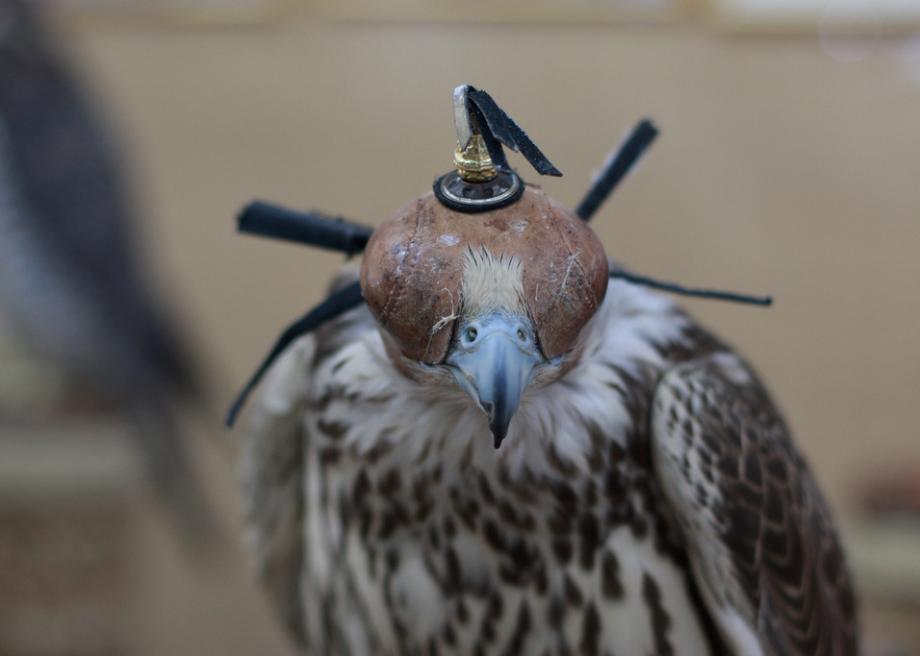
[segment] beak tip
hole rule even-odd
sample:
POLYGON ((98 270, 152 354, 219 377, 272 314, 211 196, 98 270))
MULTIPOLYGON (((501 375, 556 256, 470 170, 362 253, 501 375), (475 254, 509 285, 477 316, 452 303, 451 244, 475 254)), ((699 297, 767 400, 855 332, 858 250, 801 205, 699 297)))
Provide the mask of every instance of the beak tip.
POLYGON ((509 422, 502 422, 492 421, 490 427, 493 437, 493 443, 495 450, 499 449, 507 434, 509 422))

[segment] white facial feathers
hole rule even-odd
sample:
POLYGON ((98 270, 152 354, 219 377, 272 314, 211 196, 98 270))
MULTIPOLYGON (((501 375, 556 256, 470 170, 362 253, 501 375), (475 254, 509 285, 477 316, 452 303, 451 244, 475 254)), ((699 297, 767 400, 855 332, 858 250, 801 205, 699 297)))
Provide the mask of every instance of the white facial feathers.
POLYGON ((522 263, 518 258, 501 254, 496 256, 484 247, 472 248, 467 249, 464 255, 462 285, 461 289, 464 314, 468 317, 475 317, 501 310, 526 317, 527 310, 524 298, 522 263))

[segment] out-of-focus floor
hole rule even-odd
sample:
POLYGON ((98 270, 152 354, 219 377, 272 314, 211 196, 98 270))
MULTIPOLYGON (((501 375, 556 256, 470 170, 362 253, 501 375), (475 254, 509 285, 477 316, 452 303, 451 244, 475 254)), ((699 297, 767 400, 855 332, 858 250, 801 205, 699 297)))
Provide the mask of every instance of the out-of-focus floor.
MULTIPOLYGON (((648 114, 662 127, 662 136, 643 165, 597 218, 595 226, 610 254, 642 272, 693 284, 772 293, 778 301, 772 310, 690 301, 693 312, 748 355, 769 382, 836 508, 845 511, 861 474, 920 460, 920 432, 916 421, 920 360, 918 344, 920 260, 920 66, 906 37, 875 38, 856 62, 834 59, 815 38, 744 38, 717 35, 699 27, 321 24, 299 17, 280 25, 227 29, 90 25, 70 32, 74 55, 104 98, 134 157, 137 186, 148 208, 147 237, 165 285, 181 298, 198 341, 217 367, 212 373, 224 402, 245 378, 282 325, 320 298, 337 256, 234 235, 233 216, 253 196, 377 223, 450 167, 453 141, 449 96, 454 85, 468 81, 490 91, 523 125, 566 176, 543 181, 550 194, 574 205, 595 167, 633 121, 648 114)), ((285 649, 260 598, 241 548, 201 563, 185 558, 158 513, 139 501, 131 523, 132 578, 141 592, 130 607, 130 641, 138 654, 283 653, 285 649)), ((215 426, 197 450, 229 527, 239 525, 233 455, 216 444, 235 439, 215 426)), ((910 645, 920 645, 915 610, 866 614, 874 633, 898 633, 910 645)))

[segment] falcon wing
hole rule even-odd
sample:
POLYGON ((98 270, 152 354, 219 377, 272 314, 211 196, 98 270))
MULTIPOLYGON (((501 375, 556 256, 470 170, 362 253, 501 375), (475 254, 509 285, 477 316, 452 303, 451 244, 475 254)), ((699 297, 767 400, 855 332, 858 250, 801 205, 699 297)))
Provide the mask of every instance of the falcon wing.
POLYGON ((305 437, 303 415, 307 409, 310 376, 316 345, 314 335, 308 335, 292 345, 272 368, 263 384, 263 391, 247 417, 243 462, 243 490, 247 539, 256 559, 259 576, 276 610, 295 639, 302 645, 305 639, 300 591, 301 569, 303 556, 303 507, 304 503, 303 470, 303 453, 305 437))
MULTIPOLYGON (((29 0, 5 0, 0 7, 5 32, 0 42, 0 146, 11 170, 2 184, 21 201, 28 234, 39 241, 40 251, 54 262, 52 269, 72 278, 70 288, 83 292, 75 301, 97 322, 103 322, 110 357, 136 363, 134 371, 121 371, 131 382, 140 374, 146 385, 165 383, 168 392, 189 393, 196 399, 205 397, 172 317, 147 275, 136 229, 136 211, 117 145, 104 118, 69 66, 66 53, 59 50, 56 36, 47 30, 40 13, 29 0), (155 376, 152 384, 147 377, 148 371, 155 376), (119 357, 117 349, 128 351, 119 357)), ((111 372, 104 372, 96 378, 111 379, 111 372)))
POLYGON ((664 375, 657 388, 652 413, 652 451, 656 478, 684 537, 695 580, 723 638, 737 655, 794 656, 845 656, 858 654, 858 635, 854 594, 829 509, 802 457, 795 448, 785 424, 759 380, 738 357, 728 352, 721 352, 679 365, 664 375))
MULTIPOLYGON (((306 644, 303 603, 300 590, 302 565, 305 555, 304 528, 304 450, 309 439, 305 418, 310 411, 309 400, 313 372, 318 362, 374 326, 368 309, 363 304, 292 344, 273 366, 263 381, 260 394, 247 416, 243 462, 243 491, 247 540, 255 556, 260 579, 286 627, 301 646, 306 644)), ((358 279, 357 270, 350 266, 344 268, 331 285, 330 292, 338 291, 358 279)))

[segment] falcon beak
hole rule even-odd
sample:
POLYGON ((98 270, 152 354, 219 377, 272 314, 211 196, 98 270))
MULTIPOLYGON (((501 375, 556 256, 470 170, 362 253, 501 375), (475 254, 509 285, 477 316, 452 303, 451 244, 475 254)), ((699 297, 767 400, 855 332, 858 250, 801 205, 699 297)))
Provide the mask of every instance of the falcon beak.
POLYGON ((543 359, 536 342, 530 320, 502 313, 494 313, 487 316, 464 322, 460 325, 457 339, 446 361, 461 388, 468 393, 488 417, 495 448, 499 448, 507 433, 511 421, 519 405, 523 393, 530 382, 535 368, 543 359))

